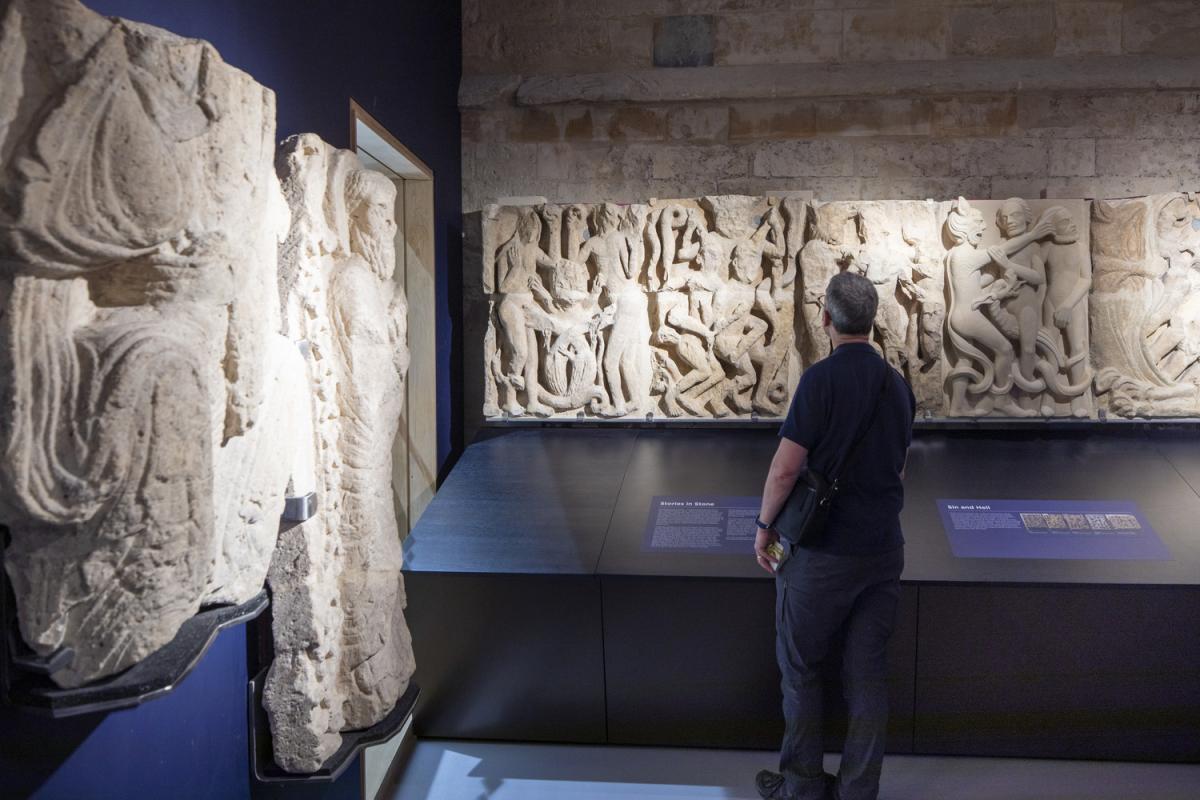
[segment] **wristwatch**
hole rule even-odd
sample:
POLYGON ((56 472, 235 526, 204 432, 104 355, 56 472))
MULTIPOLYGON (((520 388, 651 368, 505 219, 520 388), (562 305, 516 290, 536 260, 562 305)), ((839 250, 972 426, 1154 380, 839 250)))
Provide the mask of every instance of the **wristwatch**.
POLYGON ((768 530, 772 528, 772 525, 767 523, 763 522, 759 516, 756 516, 755 523, 758 529, 763 530, 768 530))

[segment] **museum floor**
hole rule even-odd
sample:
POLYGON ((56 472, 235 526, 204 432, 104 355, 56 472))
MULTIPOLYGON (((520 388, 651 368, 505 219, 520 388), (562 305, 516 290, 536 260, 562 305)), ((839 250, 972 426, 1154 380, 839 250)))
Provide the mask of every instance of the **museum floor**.
MULTIPOLYGON (((758 769, 772 766, 773 753, 761 751, 506 744, 428 740, 418 743, 399 780, 378 796, 398 800, 679 800, 754 800, 757 796, 750 781, 758 769)), ((1192 800, 1200 795, 1200 765, 902 756, 887 757, 881 792, 882 800, 1192 800)), ((836 770, 838 755, 826 758, 826 769, 836 770)))

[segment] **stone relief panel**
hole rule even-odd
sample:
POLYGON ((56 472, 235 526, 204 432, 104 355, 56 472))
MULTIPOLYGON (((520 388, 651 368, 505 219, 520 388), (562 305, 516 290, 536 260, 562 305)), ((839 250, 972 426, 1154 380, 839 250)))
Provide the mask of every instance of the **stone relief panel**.
POLYGON ((585 416, 607 418, 653 416, 718 418, 735 415, 781 416, 798 374, 793 295, 806 204, 799 199, 715 195, 697 200, 661 201, 621 206, 614 204, 488 208, 483 218, 483 287, 490 300, 485 341, 485 416, 585 416))
POLYGON ((944 227, 949 250, 946 257, 947 304, 945 363, 949 416, 1051 417, 1056 416, 1090 417, 1094 414, 1088 339, 1088 294, 1091 287, 1091 264, 1088 246, 1090 211, 1088 201, 1041 200, 967 201, 960 197, 947 211, 944 227))
POLYGON ((1091 249, 1095 277, 1091 300, 1091 349, 1097 398, 1109 411, 1122 416, 1200 416, 1200 265, 1200 204, 1192 194, 1171 193, 1131 199, 1096 202, 1093 208, 1091 249))
POLYGON ((292 772, 314 772, 338 749, 342 730, 367 728, 383 719, 406 689, 414 669, 411 638, 403 616, 405 597, 401 574, 402 554, 392 495, 392 443, 398 430, 408 361, 405 296, 393 279, 396 187, 385 175, 364 169, 352 152, 333 148, 311 133, 287 139, 278 157, 284 192, 292 211, 292 228, 281 250, 281 297, 289 336, 307 346, 312 443, 317 477, 318 515, 282 533, 269 576, 273 597, 275 655, 264 690, 264 703, 270 719, 276 763, 292 772))
POLYGON ((300 357, 278 333, 280 317, 275 297, 276 244, 287 228, 287 213, 273 169, 274 95, 245 74, 224 64, 210 45, 134 23, 104 18, 73 2, 5 4, 0 21, 0 170, 0 427, 0 520, 12 533, 4 561, 16 595, 21 636, 43 657, 67 646, 75 652, 69 664, 51 677, 67 688, 121 671, 168 642, 203 602, 243 602, 260 591, 274 545, 291 460, 283 431, 293 423, 300 357))
POLYGON ((488 307, 484 350, 486 417, 680 418, 782 415, 801 370, 830 352, 821 323, 824 284, 839 271, 854 270, 877 286, 881 300, 872 339, 879 352, 910 381, 921 413, 930 417, 1095 418, 1100 410, 1126 417, 1200 415, 1200 202, 1189 194, 1170 194, 1122 200, 850 201, 825 203, 787 198, 721 196, 627 204, 490 207, 483 226, 483 281, 488 307))
POLYGON ((864 201, 817 203, 810 204, 807 239, 800 251, 801 298, 804 335, 801 349, 806 367, 829 354, 830 343, 821 323, 826 283, 839 272, 852 271, 869 278, 880 295, 872 340, 877 349, 912 385, 921 412, 927 410, 940 415, 943 403, 942 330, 945 317, 944 272, 945 249, 938 229, 946 206, 932 201, 864 201))

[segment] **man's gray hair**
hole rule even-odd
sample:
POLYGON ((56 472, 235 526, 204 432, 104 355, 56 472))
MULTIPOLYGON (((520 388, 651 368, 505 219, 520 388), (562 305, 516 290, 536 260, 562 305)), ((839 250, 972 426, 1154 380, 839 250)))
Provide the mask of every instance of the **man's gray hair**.
POLYGON ((834 328, 839 333, 849 335, 865 335, 870 333, 876 314, 878 303, 878 294, 873 284, 864 276, 850 272, 842 272, 832 277, 826 287, 825 300, 825 308, 829 314, 834 328))

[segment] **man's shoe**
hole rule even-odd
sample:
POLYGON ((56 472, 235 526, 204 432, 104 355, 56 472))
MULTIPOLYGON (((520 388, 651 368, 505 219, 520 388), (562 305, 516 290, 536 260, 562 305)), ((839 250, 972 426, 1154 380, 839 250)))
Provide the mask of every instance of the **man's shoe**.
MULTIPOLYGON (((785 792, 784 779, 781 774, 768 770, 761 770, 756 776, 755 782, 758 793, 765 800, 787 800, 785 792)), ((824 772, 824 800, 838 800, 836 788, 836 776, 824 772)))
POLYGON ((761 798, 765 800, 786 800, 784 792, 785 788, 785 781, 781 774, 768 770, 762 770, 757 773, 755 780, 756 788, 761 798))

